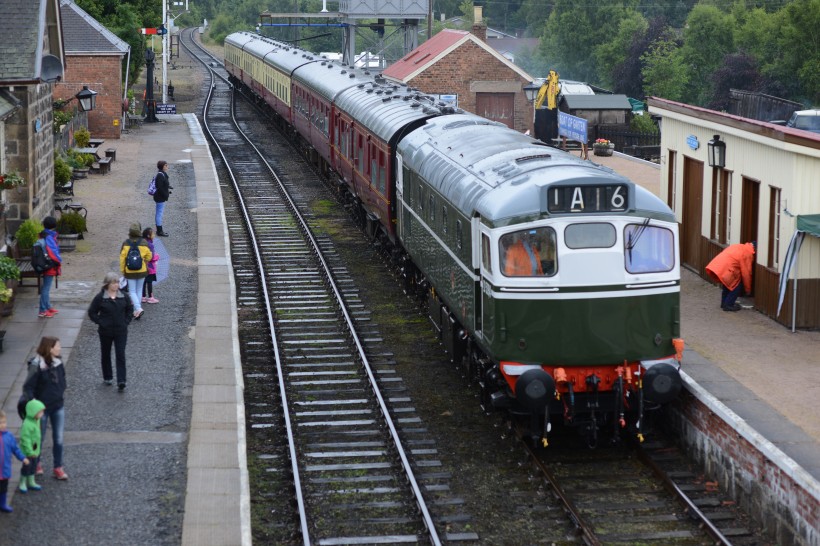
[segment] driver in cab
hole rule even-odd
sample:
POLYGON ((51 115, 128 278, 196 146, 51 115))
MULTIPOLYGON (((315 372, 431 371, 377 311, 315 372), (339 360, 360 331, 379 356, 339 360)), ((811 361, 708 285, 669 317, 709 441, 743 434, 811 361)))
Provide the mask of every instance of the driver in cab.
POLYGON ((519 232, 512 235, 513 241, 511 245, 507 248, 504 267, 504 274, 507 276, 528 276, 543 275, 539 253, 528 232, 519 232))

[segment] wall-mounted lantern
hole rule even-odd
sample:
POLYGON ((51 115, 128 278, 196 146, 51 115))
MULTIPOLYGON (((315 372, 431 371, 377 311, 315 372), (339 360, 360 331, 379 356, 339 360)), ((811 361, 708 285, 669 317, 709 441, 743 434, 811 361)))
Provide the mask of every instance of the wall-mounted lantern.
POLYGON ((523 90, 528 101, 534 102, 541 87, 542 86, 535 83, 536 82, 532 82, 523 87, 523 90))
POLYGON ((83 86, 83 89, 74 96, 78 101, 80 111, 91 111, 95 109, 97 92, 90 90, 87 86, 83 86))
POLYGON ((720 135, 714 135, 713 139, 707 143, 708 166, 712 167, 725 168, 726 150, 726 143, 720 140, 720 135))

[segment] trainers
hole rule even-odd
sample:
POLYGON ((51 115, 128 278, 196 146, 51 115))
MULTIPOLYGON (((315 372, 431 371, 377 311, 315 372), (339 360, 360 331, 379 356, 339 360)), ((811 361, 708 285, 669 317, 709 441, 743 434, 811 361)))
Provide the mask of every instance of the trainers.
POLYGON ((113 384, 113 380, 109 379, 105 379, 107 380, 104 380, 104 384, 108 386, 111 386, 113 384))
POLYGON ((146 303, 148 300, 148 298, 146 297, 142 297, 141 300, 142 303, 146 303))
POLYGON ((118 384, 118 389, 120 392, 124 391, 126 387, 126 383, 122 382, 118 384))
POLYGON ((133 317, 135 320, 139 320, 143 315, 144 314, 144 310, 140 309, 140 310, 134 313, 133 317))
POLYGON ((42 466, 42 464, 38 462, 35 473, 37 475, 43 475, 44 473, 42 466))
POLYGON ((58 480, 68 480, 69 477, 62 467, 58 467, 54 469, 53 474, 54 478, 58 480))
POLYGON ((147 303, 154 304, 159 303, 159 300, 156 298, 152 296, 146 300, 147 303))
POLYGON ((51 308, 46 311, 52 315, 52 316, 58 314, 59 312, 58 310, 54 308, 51 308))
POLYGON ((54 316, 47 311, 42 311, 38 313, 38 317, 41 318, 51 318, 54 316))

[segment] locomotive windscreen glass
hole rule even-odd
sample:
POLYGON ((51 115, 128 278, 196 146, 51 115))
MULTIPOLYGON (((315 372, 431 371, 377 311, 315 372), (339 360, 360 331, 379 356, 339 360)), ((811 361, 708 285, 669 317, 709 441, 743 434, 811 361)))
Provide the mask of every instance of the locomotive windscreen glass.
POLYGON ((674 266, 674 240, 672 230, 644 224, 630 224, 625 227, 624 234, 625 268, 630 273, 645 273, 670 271, 674 266))
POLYGON ((617 237, 615 228, 612 224, 606 223, 583 223, 581 224, 573 224, 566 227, 564 234, 564 239, 566 246, 573 249, 594 248, 611 248, 616 242, 617 237))
POLYGON ((502 236, 499 241, 501 269, 505 276, 553 276, 557 270, 556 253, 556 235, 554 229, 547 227, 511 232, 502 236))

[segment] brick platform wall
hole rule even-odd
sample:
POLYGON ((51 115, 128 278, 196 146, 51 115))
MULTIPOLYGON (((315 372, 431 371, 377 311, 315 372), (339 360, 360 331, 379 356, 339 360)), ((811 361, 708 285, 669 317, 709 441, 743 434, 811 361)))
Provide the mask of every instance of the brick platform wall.
MULTIPOLYGON (((121 134, 122 98, 122 80, 121 55, 72 55, 66 57, 66 65, 64 77, 61 83, 54 85, 54 99, 69 99, 82 89, 84 85, 97 92, 96 109, 88 113, 88 127, 93 138, 119 139, 121 134)), ((70 105, 75 106, 75 100, 70 105)))
POLYGON ((784 461, 785 456, 751 429, 735 415, 729 412, 725 415, 718 414, 692 392, 684 391, 679 402, 672 409, 670 422, 684 443, 687 454, 702 465, 709 478, 717 480, 721 488, 742 507, 772 536, 777 544, 817 544, 820 539, 820 513, 817 509, 817 500, 808 489, 813 481, 805 470, 784 461))

